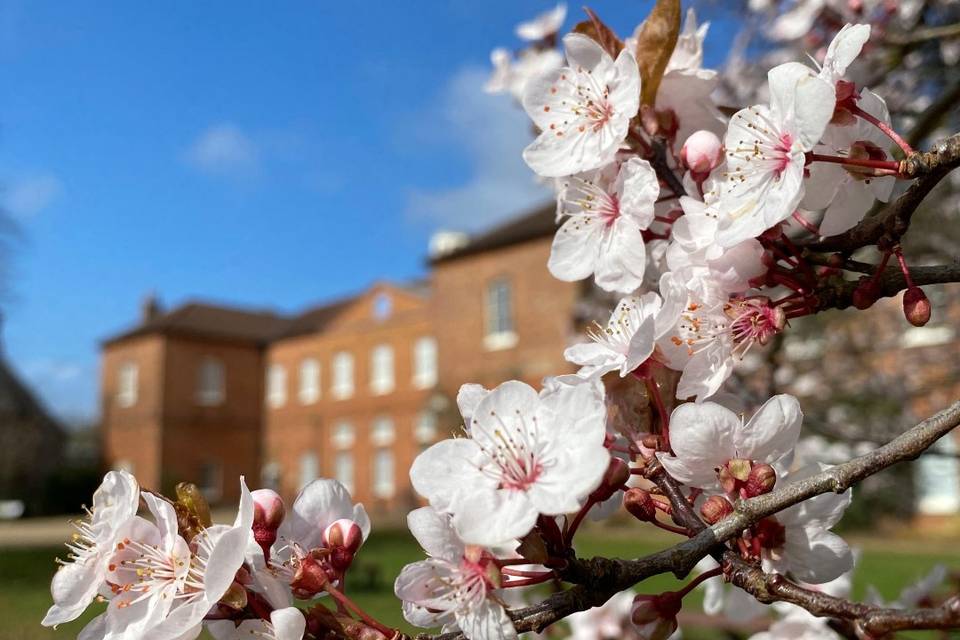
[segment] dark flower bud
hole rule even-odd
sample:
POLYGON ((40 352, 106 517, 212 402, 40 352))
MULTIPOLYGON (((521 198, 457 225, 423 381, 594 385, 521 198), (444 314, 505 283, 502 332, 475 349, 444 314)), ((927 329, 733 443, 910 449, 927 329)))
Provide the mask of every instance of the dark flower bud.
POLYGON ((704 520, 709 524, 714 524, 733 513, 733 507, 729 501, 722 496, 714 495, 707 499, 701 507, 700 512, 704 520))
POLYGON ((918 287, 915 286, 910 288, 904 293, 902 302, 904 314, 906 318, 913 326, 920 327, 924 326, 930 320, 931 312, 931 305, 925 293, 918 287))
POLYGON ((764 463, 754 465, 750 472, 746 481, 745 487, 746 497, 753 497, 767 493, 773 489, 777 478, 776 473, 772 466, 764 463))
POLYGON ((649 493, 642 489, 634 487, 626 491, 623 499, 623 503, 626 510, 639 520, 645 522, 654 520, 656 517, 656 507, 654 501, 649 493))
POLYGON ((853 305, 858 309, 866 309, 872 306, 879 298, 880 290, 878 283, 872 278, 868 276, 865 276, 860 279, 859 283, 852 296, 853 305))
POLYGON ((599 487, 590 495, 590 499, 596 502, 602 502, 613 496, 619 488, 625 484, 630 478, 630 469, 626 462, 620 458, 616 457, 611 457, 610 462, 599 487))

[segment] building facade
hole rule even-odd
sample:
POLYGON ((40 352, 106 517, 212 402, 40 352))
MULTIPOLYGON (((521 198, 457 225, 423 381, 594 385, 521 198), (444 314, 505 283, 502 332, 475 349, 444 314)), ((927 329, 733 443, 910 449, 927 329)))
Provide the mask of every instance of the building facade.
POLYGON ((432 255, 428 280, 409 287, 382 282, 355 296, 289 316, 195 303, 166 312, 149 303, 138 326, 102 343, 102 411, 106 461, 134 472, 145 486, 168 489, 181 480, 197 482, 212 501, 233 501, 237 495, 236 478, 242 473, 261 486, 274 486, 289 498, 314 477, 335 477, 374 513, 401 512, 416 504, 407 474, 414 458, 423 448, 461 428, 455 397, 461 384, 474 381, 491 387, 507 379, 520 379, 537 386, 544 376, 571 371, 561 354, 574 336, 574 319, 579 287, 553 279, 546 267, 554 224, 553 207, 538 210, 484 234, 458 240, 432 255))

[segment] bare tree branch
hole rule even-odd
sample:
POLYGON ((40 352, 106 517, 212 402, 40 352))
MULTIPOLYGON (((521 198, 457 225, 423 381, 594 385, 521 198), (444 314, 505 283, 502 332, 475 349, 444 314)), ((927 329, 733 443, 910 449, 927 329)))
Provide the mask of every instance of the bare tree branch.
POLYGON ((745 561, 731 550, 725 554, 724 561, 730 569, 725 573, 731 582, 754 596, 758 601, 766 603, 781 601, 797 605, 818 617, 830 617, 852 622, 855 631, 863 631, 870 637, 883 635, 890 632, 911 629, 948 629, 960 626, 960 599, 952 599, 940 607, 910 610, 879 607, 858 603, 801 587, 778 574, 769 574, 745 561))
POLYGON ((926 42, 939 39, 960 37, 960 23, 914 29, 908 32, 898 33, 886 33, 883 39, 883 43, 896 46, 904 46, 926 42))
MULTIPOLYGON (((824 281, 817 290, 819 311, 833 308, 842 309, 849 307, 853 304, 853 294, 859 285, 857 281, 848 281, 838 276, 824 281)), ((910 272, 913 283, 919 286, 933 284, 953 283, 960 282, 960 263, 925 267, 911 267, 910 272)), ((898 268, 889 267, 884 270, 879 279, 879 297, 893 297, 908 287, 904 274, 898 268)), ((843 267, 848 270, 868 274, 873 274, 869 264, 849 261, 843 267)))
MULTIPOLYGON (((691 538, 663 551, 635 560, 597 558, 585 559, 571 558, 567 568, 559 572, 561 579, 577 586, 551 596, 538 604, 509 612, 519 632, 540 630, 572 613, 601 605, 613 595, 651 576, 671 572, 680 577, 685 576, 697 562, 720 544, 737 536, 746 528, 764 518, 820 494, 831 492, 841 493, 854 484, 899 462, 914 459, 935 442, 960 424, 960 400, 946 409, 914 426, 887 444, 867 454, 765 495, 737 502, 733 515, 708 528, 704 528, 691 538)), ((679 523, 692 529, 698 528, 694 520, 700 522, 681 493, 674 508, 679 523)), ((419 634, 416 640, 459 640, 464 637, 459 632, 439 635, 419 634)), ((675 486, 666 474, 652 474, 663 491, 674 492, 670 485, 675 486)), ((899 624, 883 609, 872 624, 899 624)), ((919 624, 930 624, 943 618, 923 617, 917 619, 919 624)))

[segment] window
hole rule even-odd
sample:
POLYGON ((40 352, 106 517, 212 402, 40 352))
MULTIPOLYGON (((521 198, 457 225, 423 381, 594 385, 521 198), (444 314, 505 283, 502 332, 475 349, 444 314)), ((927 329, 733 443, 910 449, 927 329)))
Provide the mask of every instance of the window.
POLYGON ((336 454, 335 461, 335 479, 341 483, 346 488, 348 492, 353 493, 353 477, 354 473, 353 458, 351 452, 341 451, 336 454))
POLYGON ((375 496, 381 498, 391 498, 394 494, 394 461, 393 452, 389 449, 380 449, 375 452, 373 474, 373 491, 375 496))
POLYGON ((225 395, 225 376, 223 363, 216 358, 208 357, 201 362, 198 372, 196 402, 203 406, 215 406, 223 403, 225 395))
POLYGON ((279 491, 282 472, 281 464, 275 461, 270 461, 263 465, 260 473, 261 487, 279 491))
POLYGON ((374 394, 380 395, 388 393, 392 391, 394 387, 394 356, 392 347, 388 345, 379 345, 372 350, 371 357, 371 389, 374 394))
POLYGON ((489 350, 507 349, 513 347, 517 341, 517 336, 514 330, 512 304, 512 294, 510 281, 506 278, 499 278, 490 282, 487 287, 486 298, 486 335, 484 339, 484 346, 489 350))
POLYGON ((334 397, 341 399, 352 396, 354 388, 353 375, 354 365, 353 356, 346 352, 338 352, 333 359, 333 372, 332 393, 334 397))
POLYGON ((281 364, 271 364, 268 370, 267 383, 267 396, 268 404, 272 407, 280 407, 284 405, 286 400, 286 370, 281 364))
POLYGON ((431 337, 422 337, 415 342, 414 349, 414 372, 413 381, 415 387, 422 388, 429 388, 435 386, 437 379, 437 347, 436 340, 431 337))
POLYGON ((437 418, 435 413, 428 410, 424 410, 418 416, 417 423, 415 427, 414 434, 416 440, 420 445, 431 444, 436 440, 437 434, 437 418))
POLYGON ((314 358, 307 358, 302 361, 300 366, 299 387, 299 399, 302 404, 311 404, 316 402, 320 396, 320 363, 314 358))
POLYGON ((319 477, 319 458, 315 452, 304 452, 300 457, 300 477, 299 488, 301 489, 311 482, 319 477))
POLYGON ((116 400, 118 405, 122 407, 131 407, 136 404, 138 395, 138 367, 136 363, 130 362, 126 362, 121 365, 118 372, 118 380, 116 400))
POLYGON ((206 499, 211 502, 218 502, 222 496, 223 488, 223 473, 222 464, 218 461, 207 461, 202 464, 199 475, 200 479, 200 488, 201 492, 206 499))
POLYGON ((387 446, 393 443, 395 439, 395 431, 392 419, 388 416, 378 416, 373 422, 371 430, 371 442, 376 446, 387 446))
POLYGON ((352 446, 355 439, 353 426, 349 422, 343 421, 336 424, 333 430, 332 438, 332 442, 335 447, 339 449, 345 449, 352 446))

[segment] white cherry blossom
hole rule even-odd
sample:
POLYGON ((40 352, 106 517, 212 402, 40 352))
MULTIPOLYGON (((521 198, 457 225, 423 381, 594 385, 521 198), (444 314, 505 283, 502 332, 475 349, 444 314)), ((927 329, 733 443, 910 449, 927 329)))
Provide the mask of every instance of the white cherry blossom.
POLYGON ((720 286, 708 280, 696 290, 689 289, 677 274, 668 273, 661 280, 661 291, 665 298, 682 295, 688 298, 673 328, 658 341, 658 358, 669 367, 682 373, 677 390, 677 398, 695 397, 700 401, 716 393, 732 372, 735 363, 742 359, 754 344, 765 344, 784 327, 785 317, 781 309, 772 306, 765 297, 731 298, 720 286), (682 293, 673 293, 672 288, 682 293))
POLYGON ((632 53, 624 49, 614 61, 598 43, 584 35, 572 32, 563 38, 568 66, 539 76, 528 83, 523 99, 523 107, 542 133, 523 152, 524 161, 538 174, 547 177, 567 176, 599 168, 613 161, 628 132, 629 122, 639 109, 640 78, 638 66, 632 53))
POLYGON ((566 4, 562 3, 558 3, 554 9, 541 13, 531 20, 520 23, 516 28, 516 35, 523 40, 532 41, 537 41, 552 36, 557 33, 562 26, 566 17, 567 9, 566 4))
POLYGON ((817 76, 807 67, 798 63, 786 63, 771 70, 768 75, 771 105, 758 105, 739 111, 731 118, 725 139, 726 157, 726 179, 722 185, 718 208, 723 213, 717 239, 721 246, 730 247, 748 238, 755 237, 791 216, 803 197, 805 154, 817 144, 833 114, 835 103, 835 91, 832 85, 817 76))
MULTIPOLYGON (((820 584, 831 581, 853 568, 853 553, 843 539, 829 531, 842 517, 851 500, 852 492, 848 490, 842 494, 827 493, 816 496, 779 512, 771 518, 782 530, 779 536, 779 544, 764 547, 762 562, 764 571, 790 574, 797 579, 813 584, 820 584)), ((822 464, 813 464, 785 476, 782 486, 778 480, 778 487, 799 482, 828 468, 822 464)))
MULTIPOLYGON (((867 173, 835 163, 814 162, 809 165, 808 187, 803 203, 804 208, 814 210, 825 209, 819 228, 820 234, 826 236, 839 234, 855 226, 878 199, 883 202, 889 201, 897 179, 892 176, 871 176, 867 173)), ((831 125, 827 127, 822 144, 813 150, 818 153, 863 159, 890 159, 884 150, 890 142, 886 135, 870 122, 857 117, 856 123, 849 125, 831 125)), ((862 90, 858 106, 868 113, 889 124, 890 118, 885 102, 870 90, 862 90)))
POLYGON ((622 164, 614 163, 594 172, 572 176, 562 181, 558 201, 558 217, 568 217, 554 237, 548 267, 554 276, 563 281, 577 281, 593 274, 598 286, 605 290, 630 293, 642 284, 646 264, 645 241, 642 233, 655 220, 654 204, 659 194, 659 183, 655 172, 646 160, 633 158, 622 164))
POLYGON ((237 624, 232 621, 213 621, 207 624, 207 628, 215 640, 302 640, 306 627, 306 621, 300 611, 294 607, 286 607, 270 612, 270 621, 264 620, 245 620, 237 624))
POLYGON ((743 417, 714 402, 690 403, 682 404, 673 411, 670 421, 670 431, 673 454, 660 452, 656 455, 668 473, 678 481, 692 487, 713 491, 721 491, 718 475, 732 459, 777 465, 790 457, 798 439, 803 416, 799 403, 793 396, 782 394, 770 399, 745 423, 743 417))
POLYGON ((407 522, 411 532, 430 558, 405 566, 395 581, 395 593, 403 602, 404 617, 412 624, 422 627, 444 626, 444 630, 460 629, 468 640, 514 640, 518 635, 498 596, 499 572, 490 553, 479 547, 467 545, 461 540, 451 523, 449 516, 438 512, 431 507, 423 507, 408 514, 407 522))
POLYGON ((540 515, 560 515, 577 511, 587 497, 600 483, 609 461, 609 452, 604 446, 606 421, 602 385, 589 383, 571 386, 561 385, 540 394, 523 382, 509 381, 495 388, 476 405, 470 424, 470 437, 445 440, 433 445, 415 459, 410 474, 413 487, 438 510, 452 514, 452 523, 466 543, 490 546, 505 543, 528 533, 540 515))
POLYGON ((54 603, 47 612, 42 622, 43 626, 53 626, 76 619, 96 597, 108 571, 108 560, 115 550, 115 546, 128 523, 136 514, 139 504, 140 491, 136 479, 126 471, 109 471, 94 494, 92 504, 85 518, 73 523, 76 532, 67 546, 69 550, 69 560, 61 565, 51 582, 51 592, 54 603))
POLYGON ((246 548, 252 536, 251 529, 253 521, 253 500, 242 476, 240 480, 241 495, 237 515, 232 525, 214 525, 203 530, 190 542, 195 551, 190 561, 185 581, 169 614, 159 623, 141 636, 141 640, 191 640, 199 635, 202 622, 209 611, 226 593, 244 562, 246 548))

